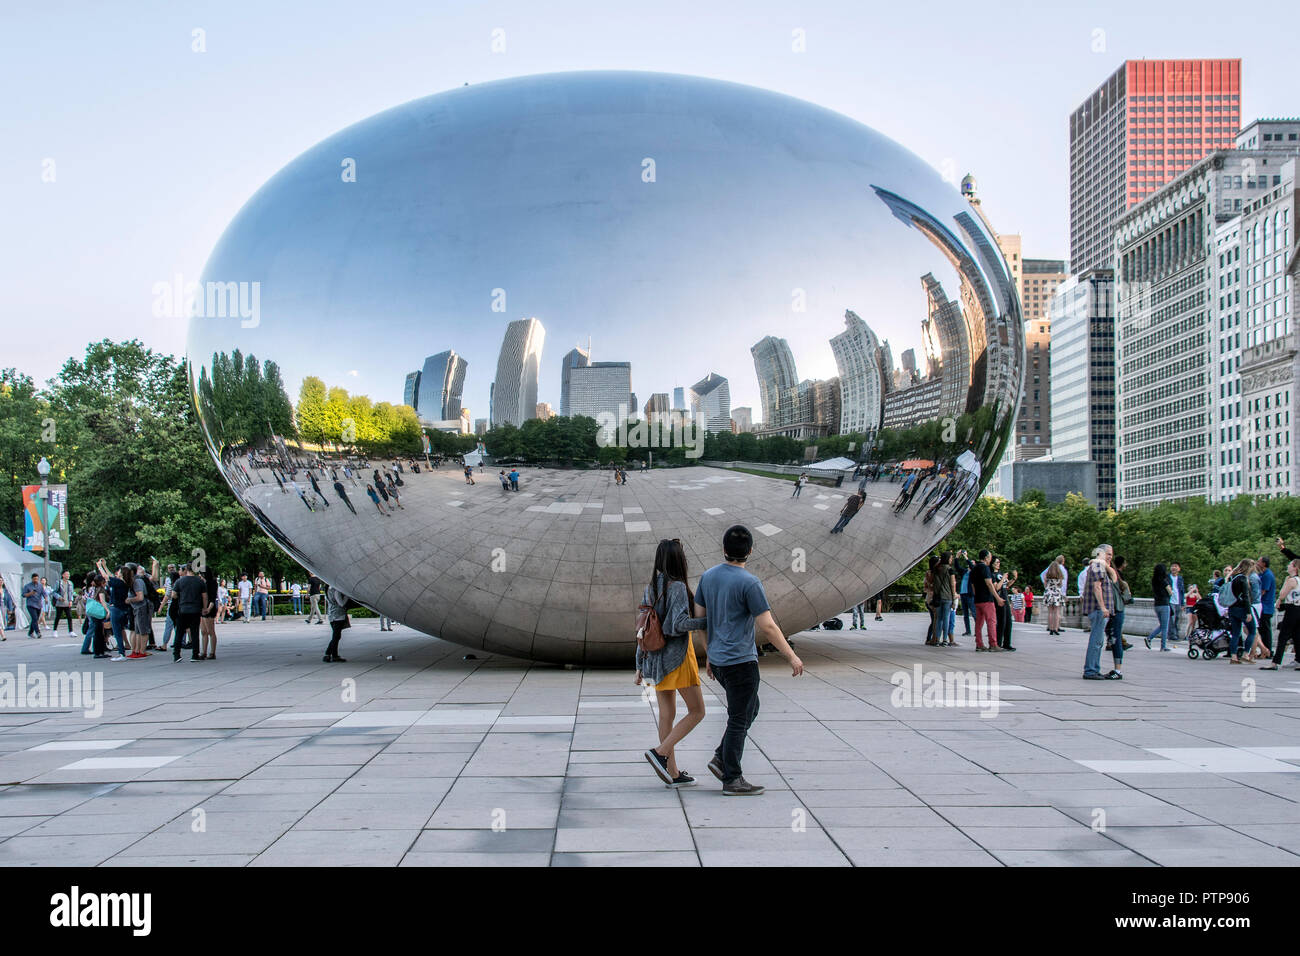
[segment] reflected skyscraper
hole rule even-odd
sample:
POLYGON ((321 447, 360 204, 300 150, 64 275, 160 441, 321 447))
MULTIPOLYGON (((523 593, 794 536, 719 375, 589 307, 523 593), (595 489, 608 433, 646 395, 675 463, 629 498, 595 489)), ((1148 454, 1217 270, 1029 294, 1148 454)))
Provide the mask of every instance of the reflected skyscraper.
POLYGON ((421 374, 418 370, 407 374, 403 394, 403 404, 416 409, 418 414, 417 400, 418 402, 418 391, 421 374))
POLYGON ((610 416, 614 422, 622 420, 624 416, 636 417, 630 385, 631 377, 631 367, 629 362, 597 362, 575 367, 565 367, 568 374, 567 415, 573 416, 584 415, 601 421, 602 416, 610 416))
POLYGON ((421 420, 429 423, 458 421, 461 416, 461 399, 467 362, 453 350, 448 350, 427 358, 418 377, 417 397, 414 406, 421 420))
POLYGON ((764 430, 791 425, 799 414, 798 401, 798 378, 794 358, 786 339, 768 335, 751 347, 762 407, 764 430))
POLYGON ((931 272, 920 277, 927 299, 927 333, 938 345, 940 356, 939 374, 942 380, 940 403, 943 415, 957 417, 967 411, 966 406, 970 388, 971 366, 967 332, 960 304, 947 298, 944 288, 931 272))
POLYGON ((501 347, 496 374, 491 391, 490 421, 493 427, 509 422, 517 426, 535 415, 537 401, 539 370, 545 334, 542 324, 535 318, 515 320, 509 324, 501 347))
POLYGON ((727 379, 712 372, 691 387, 691 407, 698 427, 703 427, 708 433, 729 432, 731 427, 729 384, 727 379))
POLYGON ((668 393, 653 393, 645 405, 644 412, 646 421, 653 421, 667 415, 670 410, 668 393))
POLYGON ((571 373, 573 369, 585 368, 590 365, 590 349, 574 348, 562 358, 562 370, 560 415, 569 416, 573 414, 570 408, 571 373))
POLYGON ((839 431, 843 434, 864 433, 879 428, 882 406, 880 357, 881 351, 877 337, 864 320, 850 310, 845 310, 845 331, 831 338, 830 344, 839 371, 840 421, 839 431))

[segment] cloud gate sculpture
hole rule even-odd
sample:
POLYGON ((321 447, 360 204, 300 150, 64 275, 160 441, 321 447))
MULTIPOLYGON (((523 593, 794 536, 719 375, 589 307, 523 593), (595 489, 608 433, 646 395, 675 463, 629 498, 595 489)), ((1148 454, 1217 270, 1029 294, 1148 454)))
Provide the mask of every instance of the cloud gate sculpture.
POLYGON ((777 621, 789 634, 844 611, 892 583, 950 531, 978 495, 1008 442, 1025 364, 1020 305, 993 232, 974 205, 915 155, 858 122, 799 100, 744 86, 676 75, 602 72, 535 76, 459 88, 381 112, 317 144, 278 173, 243 206, 210 257, 191 311, 188 350, 194 397, 213 457, 247 510, 288 553, 360 602, 416 629, 469 647, 547 662, 630 666, 636 608, 660 538, 681 539, 694 578, 720 559, 723 530, 740 522, 755 534, 750 568, 763 581, 777 621), (480 419, 489 420, 472 485, 453 458, 432 469, 419 449, 425 430, 438 448, 480 419), (401 459, 400 499, 372 501, 369 491, 401 459), (797 493, 790 477, 801 469, 814 479, 797 493), (401 436, 401 447, 375 444, 381 434, 401 436), (518 486, 498 480, 515 467, 518 486))

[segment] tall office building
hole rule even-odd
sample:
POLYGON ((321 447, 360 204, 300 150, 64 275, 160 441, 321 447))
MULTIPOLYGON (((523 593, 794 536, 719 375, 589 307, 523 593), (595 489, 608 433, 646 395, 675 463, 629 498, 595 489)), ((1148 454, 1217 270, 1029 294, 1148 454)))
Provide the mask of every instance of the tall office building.
MULTIPOLYGON (((433 424, 440 423, 459 422, 463 387, 467 365, 466 361, 452 349, 427 357, 419 376, 414 406, 421 421, 433 424)), ((408 375, 408 385, 412 381, 408 375)))
POLYGON ((677 411, 686 411, 690 408, 686 403, 684 387, 676 387, 673 389, 672 410, 677 411))
MULTIPOLYGON (((839 374, 840 418, 839 433, 873 434, 881 426, 882 412, 881 372, 880 365, 881 347, 875 334, 863 319, 849 309, 845 311, 845 331, 831 338, 830 343, 839 374)), ((903 354, 905 366, 910 355, 914 367, 914 353, 909 349, 903 354)))
POLYGON ((407 374, 405 381, 403 395, 403 404, 415 408, 417 407, 419 385, 421 373, 419 370, 407 374))
POLYGON ((1093 269, 1112 268, 1112 242, 1117 221, 1130 210, 1214 151, 1231 148, 1240 125, 1241 59, 1195 59, 1187 60, 1127 60, 1071 114, 1069 125, 1070 152, 1071 270, 1077 274, 1093 269))
POLYGON ((1027 326, 1038 320, 1050 321, 1049 308, 1057 286, 1066 280, 1070 274, 1063 260, 1025 259, 1022 264, 1022 274, 1020 296, 1023 317, 1027 326))
POLYGON ((478 436, 482 436, 486 434, 488 430, 488 420, 485 418, 480 418, 475 420, 474 427, 474 434, 478 436))
POLYGON ((535 318, 514 320, 508 325, 501 348, 495 377, 491 391, 490 421, 493 427, 507 422, 519 426, 536 413, 539 370, 545 335, 543 325, 535 318))
POLYGON ((635 418, 638 410, 634 406, 630 387, 631 367, 629 362, 597 362, 569 368, 568 389, 568 414, 574 416, 580 415, 607 422, 613 427, 626 418, 635 418))
POLYGON ((569 398, 571 371, 576 368, 584 368, 590 366, 590 351, 579 348, 575 348, 564 356, 562 360, 561 405, 560 414, 567 417, 573 414, 569 407, 569 398))
POLYGON ((1024 317, 1027 365, 1017 421, 1015 459, 1025 460, 1049 454, 1052 444, 1052 420, 1050 398, 1052 333, 1049 306, 1056 289, 1068 276, 1062 260, 1025 259, 1022 263, 1022 313, 1024 317))
POLYGON ((1116 492, 1115 459, 1115 360, 1113 271, 1094 270, 1068 278, 1057 286, 1049 307, 1055 368, 1048 384, 1052 421, 1052 461, 1089 461, 1095 464, 1098 507, 1114 508, 1116 492))
POLYGON ((536 406, 536 410, 535 417, 544 421, 556 416, 551 404, 545 402, 539 402, 536 406))
POLYGON ((735 431, 738 433, 747 433, 753 431, 752 407, 747 406, 732 408, 732 420, 735 425, 735 431))
MULTIPOLYGON (((1018 296, 1023 303, 1023 289, 1022 285, 1024 265, 1022 254, 1022 237, 1018 234, 996 234, 996 240, 1005 260, 1018 296)), ((978 206, 978 199, 974 198, 974 203, 978 206)))
POLYGON ((1210 498, 1217 427, 1217 392, 1212 393, 1219 361, 1216 316, 1216 227, 1241 214, 1244 205, 1271 191, 1273 176, 1281 173, 1284 156, 1264 151, 1231 150, 1214 153, 1124 215, 1116 224, 1117 426, 1118 507, 1147 507, 1171 499, 1210 498))
MULTIPOLYGON (((1300 418, 1292 420, 1300 411, 1300 304, 1295 283, 1300 276, 1300 247, 1295 230, 1300 204, 1297 176, 1300 160, 1291 157, 1278 172, 1269 174, 1270 191, 1244 205, 1240 219, 1239 246, 1242 350, 1239 371, 1241 438, 1235 454, 1244 461, 1245 480, 1239 489, 1248 494, 1267 497, 1300 494, 1300 418)), ((1289 141, 1292 157, 1300 155, 1300 136, 1289 141)), ((1300 121, 1293 121, 1288 134, 1300 134, 1300 121)))
POLYGON ((938 351, 938 366, 934 376, 942 380, 940 399, 942 415, 956 418, 965 412, 971 384, 971 359, 967 326, 959 303, 948 298, 942 285, 930 272, 920 278, 927 300, 927 318, 922 322, 924 340, 933 342, 938 351))
POLYGON ((758 384, 763 417, 764 430, 792 425, 798 415, 798 377, 793 356, 786 339, 768 335, 750 348, 758 384))
POLYGON ((727 432, 731 431, 731 417, 729 387, 728 380, 716 373, 710 372, 707 376, 690 388, 690 400, 695 422, 708 433, 727 432))

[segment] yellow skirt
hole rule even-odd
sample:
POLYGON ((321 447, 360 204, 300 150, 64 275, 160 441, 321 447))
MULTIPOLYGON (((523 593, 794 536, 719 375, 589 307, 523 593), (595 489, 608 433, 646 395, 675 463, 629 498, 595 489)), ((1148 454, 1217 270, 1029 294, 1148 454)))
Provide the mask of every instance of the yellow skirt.
POLYGON ((699 670, 693 646, 688 646, 683 662, 654 686, 655 692, 662 691, 677 690, 701 685, 699 670))

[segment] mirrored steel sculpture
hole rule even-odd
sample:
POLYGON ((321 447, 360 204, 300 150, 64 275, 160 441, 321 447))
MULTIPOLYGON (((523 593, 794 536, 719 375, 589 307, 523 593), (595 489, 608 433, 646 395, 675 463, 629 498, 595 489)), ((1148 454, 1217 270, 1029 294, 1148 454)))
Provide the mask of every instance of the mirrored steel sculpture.
POLYGON ((208 262, 190 326, 188 350, 194 395, 213 456, 244 505, 285 551, 359 601, 411 627, 469 647, 548 662, 631 665, 634 617, 660 538, 681 539, 694 578, 719 560, 724 529, 744 523, 756 538, 749 568, 762 579, 778 623, 790 634, 837 614, 887 587, 952 529, 980 492, 1008 442, 1024 364, 1019 301, 992 231, 974 206, 924 162, 887 138, 840 115, 782 95, 712 80, 644 73, 578 73, 529 77, 461 88, 382 112, 314 146, 271 179, 238 213, 208 262), (470 484, 458 462, 427 465, 408 395, 442 396, 418 417, 441 430, 486 417, 492 425, 470 484), (462 360, 459 422, 445 406, 453 389, 412 374, 448 351, 462 360), (399 421, 402 451, 361 461, 368 435, 399 421), (404 462, 397 499, 375 487, 397 457, 404 462), (770 460, 781 435, 794 469, 770 460), (796 494, 790 473, 802 469, 813 479, 796 494), (636 459, 624 482, 609 462, 636 459), (548 407, 573 417, 531 422, 548 407), (336 387, 374 402, 344 402, 336 387), (516 467, 517 488, 498 476, 516 467))

